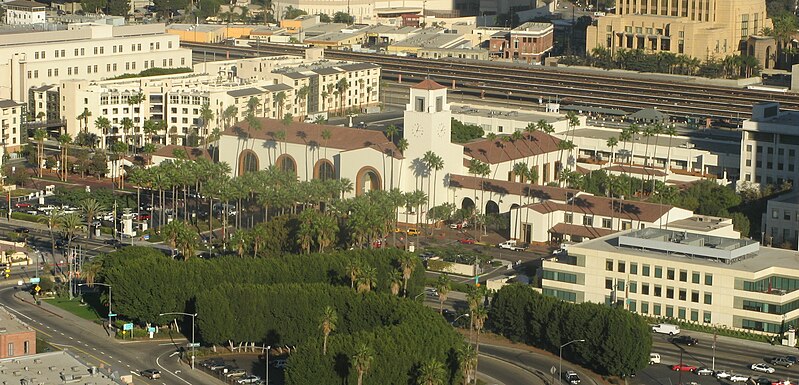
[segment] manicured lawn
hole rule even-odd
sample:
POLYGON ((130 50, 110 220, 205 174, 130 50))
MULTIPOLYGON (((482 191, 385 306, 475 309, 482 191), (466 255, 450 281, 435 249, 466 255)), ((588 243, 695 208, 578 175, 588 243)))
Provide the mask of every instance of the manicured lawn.
POLYGON ((107 313, 107 308, 99 303, 99 293, 84 293, 84 298, 85 304, 80 304, 80 298, 76 297, 70 301, 67 297, 44 300, 47 302, 62 309, 72 313, 82 318, 93 321, 106 317, 98 315, 107 313))

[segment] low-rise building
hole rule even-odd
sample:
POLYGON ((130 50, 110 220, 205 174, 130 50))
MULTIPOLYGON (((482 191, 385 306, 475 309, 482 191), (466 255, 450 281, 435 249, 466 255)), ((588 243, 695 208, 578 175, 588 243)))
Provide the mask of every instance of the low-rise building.
POLYGON ((392 44, 387 47, 388 53, 418 56, 420 51, 432 48, 439 49, 471 48, 469 40, 465 38, 464 34, 447 32, 446 30, 439 28, 428 28, 420 32, 405 39, 392 44))
POLYGON ((284 19, 280 21, 280 27, 285 29, 289 34, 295 34, 308 29, 320 23, 320 16, 315 14, 308 15, 302 15, 297 17, 293 19, 284 19))
POLYGON ((4 377, 10 379, 16 384, 52 384, 73 383, 103 385, 121 385, 132 381, 131 374, 123 375, 113 374, 119 376, 119 382, 113 379, 109 369, 100 369, 90 366, 79 360, 69 352, 65 350, 38 354, 23 357, 0 359, 0 365, 5 373, 4 377))
POLYGON ((0 306, 0 348, 0 360, 4 359, 24 357, 36 354, 36 331, 4 308, 0 306))
POLYGON ((793 305, 799 297, 798 285, 799 267, 794 252, 760 246, 756 241, 688 233, 681 230, 646 228, 608 236, 568 247, 568 254, 543 260, 541 286, 543 294, 578 303, 587 302, 611 304, 645 316, 671 319, 710 326, 749 330, 777 334, 797 325, 799 310, 793 305))
POLYGON ((424 48, 417 51, 417 57, 423 58, 434 59, 455 58, 459 59, 482 60, 488 60, 490 59, 488 51, 483 49, 467 48, 424 48))
POLYGON ((5 153, 17 151, 20 147, 27 135, 22 132, 21 123, 23 119, 23 108, 24 104, 10 100, 0 100, 0 143, 3 147, 5 153))
POLYGON ((25 25, 46 23, 46 5, 38 2, 26 0, 14 0, 2 3, 2 6, 5 10, 5 23, 11 25, 25 25))
POLYGON ((224 41, 228 37, 225 25, 207 24, 171 24, 166 27, 166 33, 179 36, 180 41, 198 43, 219 43, 224 41))

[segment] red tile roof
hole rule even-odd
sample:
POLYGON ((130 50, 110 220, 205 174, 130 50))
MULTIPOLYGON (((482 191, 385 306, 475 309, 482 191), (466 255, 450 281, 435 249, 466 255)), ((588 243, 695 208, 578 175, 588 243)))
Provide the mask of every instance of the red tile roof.
POLYGON ((428 90, 435 90, 444 89, 448 88, 428 78, 417 84, 410 87, 411 88, 415 89, 428 90))
POLYGON ((523 139, 515 141, 503 141, 500 136, 495 140, 486 139, 464 144, 464 153, 468 156, 490 164, 495 164, 542 154, 559 151, 558 147, 559 139, 540 131, 536 131, 532 133, 532 138, 524 132, 523 139))
MULTIPOLYGON (((515 182, 490 179, 484 179, 484 191, 506 194, 528 196, 545 200, 551 199, 564 201, 568 198, 569 194, 576 194, 577 190, 515 182)), ((458 175, 451 175, 450 180, 450 187, 480 190, 482 179, 478 177, 458 175)))
POLYGON ((573 224, 559 223, 549 229, 549 232, 555 234, 565 234, 593 239, 608 235, 615 232, 614 230, 602 228, 598 228, 591 226, 575 225, 573 224))
POLYGON ((394 157, 398 159, 403 158, 394 144, 380 131, 298 122, 292 122, 287 126, 280 120, 264 118, 257 118, 260 122, 260 129, 251 129, 246 121, 241 121, 226 129, 221 135, 249 137, 262 140, 276 141, 275 134, 280 131, 285 131, 285 142, 289 143, 319 146, 326 146, 344 151, 360 149, 369 147, 387 154, 393 150, 394 157), (328 140, 322 139, 322 133, 326 128, 331 134, 328 140))
POLYGON ((559 211, 580 213, 605 217, 611 217, 629 220, 635 220, 647 222, 654 222, 660 218, 673 208, 673 206, 639 201, 611 199, 612 198, 595 196, 588 194, 581 194, 574 198, 573 203, 560 203, 552 201, 548 201, 532 204, 525 206, 540 213, 549 213, 559 211))

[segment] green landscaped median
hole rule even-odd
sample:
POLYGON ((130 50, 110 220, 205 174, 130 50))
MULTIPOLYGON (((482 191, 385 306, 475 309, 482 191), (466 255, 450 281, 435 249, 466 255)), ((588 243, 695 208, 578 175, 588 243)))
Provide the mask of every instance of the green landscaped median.
POLYGON ((87 293, 83 295, 85 303, 81 304, 80 297, 75 297, 72 301, 65 297, 60 297, 49 299, 45 299, 44 301, 82 318, 92 321, 98 320, 102 318, 95 309, 100 306, 98 293, 87 293))

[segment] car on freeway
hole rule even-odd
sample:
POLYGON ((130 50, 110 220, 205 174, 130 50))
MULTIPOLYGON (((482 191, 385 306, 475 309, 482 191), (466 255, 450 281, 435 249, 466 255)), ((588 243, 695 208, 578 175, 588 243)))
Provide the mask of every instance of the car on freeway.
POLYGON ((788 355, 783 357, 795 364, 799 359, 796 357, 798 356, 788 355))
POLYGON ((774 357, 769 360, 771 365, 779 366, 783 366, 787 368, 791 366, 796 362, 792 361, 786 357, 774 357))
POLYGON ((714 373, 714 376, 719 379, 728 379, 733 375, 729 372, 724 370, 719 370, 714 373))
POLYGON ((23 227, 18 227, 14 230, 18 233, 26 234, 30 232, 31 231, 27 228, 23 227))
POLYGON ((153 369, 147 369, 140 372, 140 375, 149 379, 157 379, 161 378, 161 374, 159 370, 153 369))
POLYGON ((751 369, 755 371, 766 373, 770 374, 775 372, 775 369, 763 363, 755 363, 750 366, 751 369))
POLYGON ((750 377, 745 375, 738 374, 734 374, 729 377, 729 381, 734 382, 746 382, 748 381, 750 377))
POLYGON ((671 342, 677 344, 683 344, 689 346, 693 346, 698 344, 698 340, 695 338, 685 335, 680 335, 682 336, 675 337, 671 339, 671 342))
POLYGON ((475 244, 476 242, 476 240, 472 238, 462 238, 464 239, 459 239, 459 241, 458 242, 462 244, 475 244))
POLYGON ((426 292, 428 296, 435 297, 439 296, 438 295, 438 293, 437 289, 433 288, 426 288, 426 292))
POLYGON ((567 371, 564 375, 564 379, 570 384, 575 385, 579 384, 581 381, 577 373, 573 371, 567 371))
POLYGON ((15 206, 17 208, 31 208, 32 206, 32 204, 23 202, 18 202, 20 203, 16 203, 15 206))
POLYGON ((240 377, 241 377, 247 374, 247 373, 244 369, 238 368, 231 368, 225 373, 225 377, 229 378, 240 377))
POLYGON ((676 364, 671 366, 671 370, 674 371, 681 371, 692 372, 698 369, 694 366, 683 364, 676 364))
POLYGON ((255 375, 248 375, 241 378, 236 381, 239 384, 253 384, 257 383, 261 381, 260 377, 255 375))
POLYGON ((754 382, 758 385, 771 385, 775 382, 770 379, 765 377, 760 377, 754 380, 754 382))
POLYGON ((693 371, 696 375, 703 376, 710 376, 714 375, 714 371, 708 368, 704 367, 700 367, 693 371))

